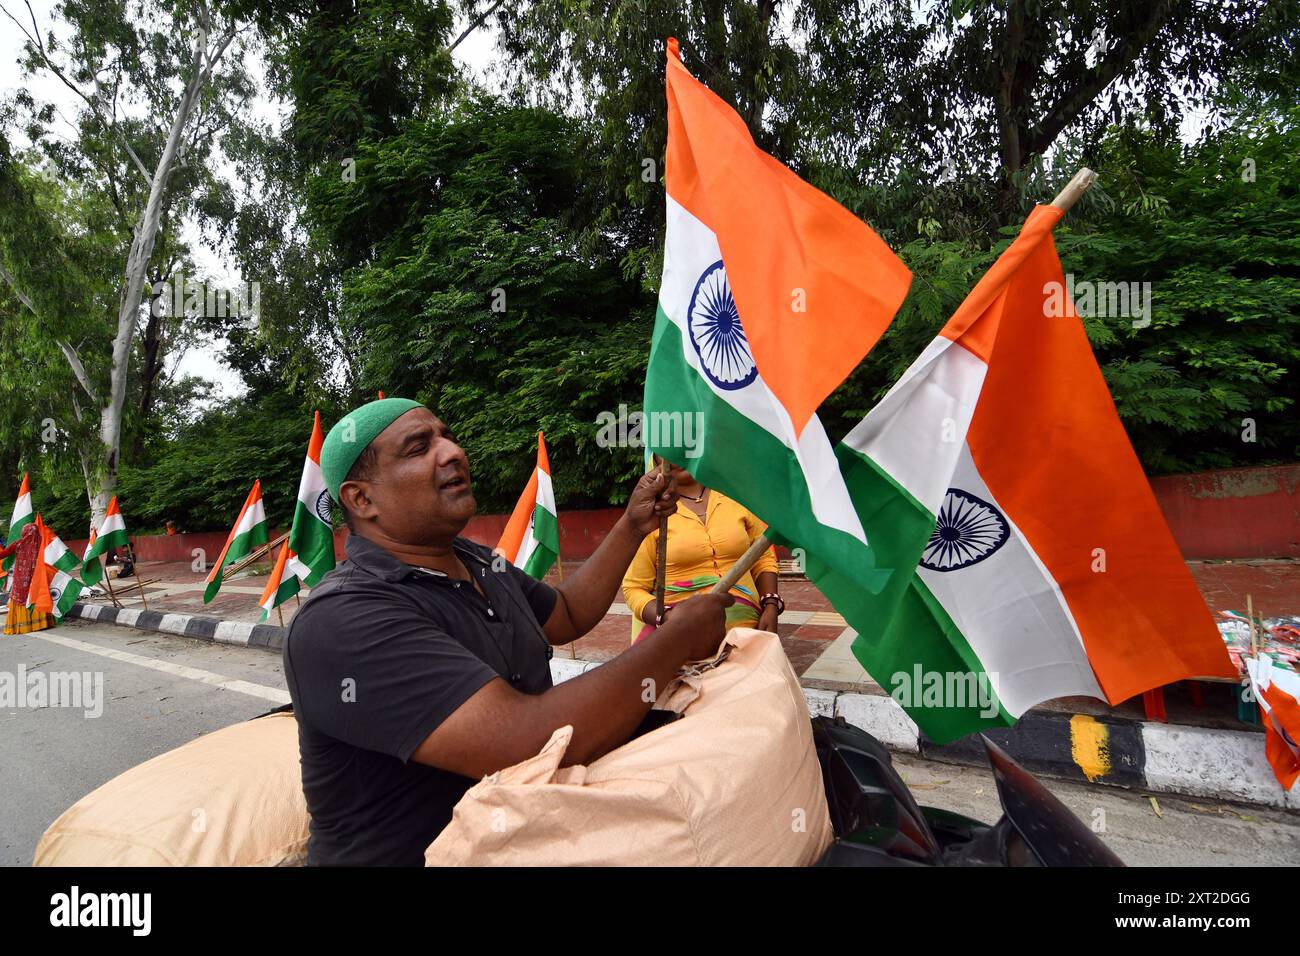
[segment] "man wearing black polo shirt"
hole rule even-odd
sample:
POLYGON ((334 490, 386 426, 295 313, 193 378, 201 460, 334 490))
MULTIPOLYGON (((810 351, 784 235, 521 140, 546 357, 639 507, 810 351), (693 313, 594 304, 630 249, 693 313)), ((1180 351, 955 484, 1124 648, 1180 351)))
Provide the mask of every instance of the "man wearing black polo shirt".
POLYGON ((447 427, 430 409, 404 399, 384 399, 356 409, 331 429, 321 452, 321 468, 330 494, 343 508, 350 531, 346 560, 322 580, 292 620, 283 650, 286 677, 298 722, 304 791, 312 820, 307 860, 314 865, 421 865, 424 850, 450 820, 453 806, 477 779, 535 755, 560 725, 575 727, 565 763, 587 763, 624 743, 645 716, 656 689, 667 685, 683 663, 712 656, 724 637, 726 596, 700 595, 680 604, 660 629, 616 658, 558 686, 552 686, 548 662, 552 645, 572 642, 593 628, 607 612, 639 544, 675 506, 676 494, 657 473, 640 479, 624 514, 591 558, 557 588, 535 581, 485 548, 458 536, 476 510, 468 461, 447 427))

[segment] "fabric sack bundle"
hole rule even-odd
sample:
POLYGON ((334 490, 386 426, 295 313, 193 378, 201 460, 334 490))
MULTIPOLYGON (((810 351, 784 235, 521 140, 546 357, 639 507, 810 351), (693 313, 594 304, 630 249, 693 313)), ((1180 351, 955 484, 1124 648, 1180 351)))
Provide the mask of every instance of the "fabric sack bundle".
POLYGON ((820 768, 812 740, 809 714, 801 687, 775 634, 739 627, 728 634, 716 660, 694 668, 663 691, 654 707, 681 713, 682 718, 636 738, 590 764, 560 769, 573 729, 560 727, 538 755, 484 779, 468 791, 455 808, 453 819, 426 852, 426 865, 529 865, 798 866, 815 864, 833 839, 820 768))
POLYGON ((124 772, 78 801, 51 824, 38 843, 33 864, 37 866, 248 866, 301 865, 305 861, 309 818, 302 789, 296 720, 290 713, 276 713, 214 731, 124 772))

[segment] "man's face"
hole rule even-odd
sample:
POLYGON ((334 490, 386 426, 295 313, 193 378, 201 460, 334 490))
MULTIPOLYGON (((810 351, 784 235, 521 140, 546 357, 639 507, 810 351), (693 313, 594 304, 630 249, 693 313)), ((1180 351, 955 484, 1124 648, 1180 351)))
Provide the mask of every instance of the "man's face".
POLYGON ((427 408, 415 408, 401 416, 384 430, 372 443, 376 458, 372 479, 362 482, 375 511, 374 520, 379 529, 393 540, 415 545, 457 536, 476 512, 477 504, 472 492, 468 460, 444 423, 427 408))

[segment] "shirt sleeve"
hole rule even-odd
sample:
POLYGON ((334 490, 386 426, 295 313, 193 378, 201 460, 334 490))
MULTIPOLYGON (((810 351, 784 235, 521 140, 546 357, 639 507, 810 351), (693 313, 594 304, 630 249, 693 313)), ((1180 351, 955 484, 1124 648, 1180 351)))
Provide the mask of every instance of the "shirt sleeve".
POLYGON ((434 624, 413 605, 389 593, 366 594, 353 592, 325 595, 305 605, 295 617, 286 645, 286 659, 293 676, 290 687, 296 712, 321 732, 353 746, 387 754, 406 762, 425 738, 459 707, 498 674, 482 660, 434 624))
POLYGON ((632 614, 639 620, 643 620, 641 612, 654 596, 652 592, 655 582, 658 533, 654 532, 644 538, 623 578, 622 587, 625 600, 632 614))

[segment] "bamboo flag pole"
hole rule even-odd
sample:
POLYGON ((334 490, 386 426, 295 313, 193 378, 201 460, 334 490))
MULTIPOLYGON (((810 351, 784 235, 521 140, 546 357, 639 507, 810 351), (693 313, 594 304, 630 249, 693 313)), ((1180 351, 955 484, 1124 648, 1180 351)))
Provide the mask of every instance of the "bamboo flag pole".
POLYGON ((133 539, 129 539, 128 544, 130 558, 133 570, 139 590, 140 599, 144 610, 148 610, 147 602, 145 595, 144 586, 139 574, 137 556, 135 549, 135 543, 133 539))
MULTIPOLYGON (((711 589, 711 593, 719 594, 728 592, 769 546, 770 542, 765 535, 760 535, 726 575, 711 589)), ((1097 174, 1086 166, 1079 169, 1050 205, 1067 212, 1096 182, 1097 174)), ((663 543, 661 536, 661 548, 663 543)))
POLYGON ((97 557, 100 562, 104 582, 110 595, 110 599, 114 605, 120 607, 121 605, 113 589, 111 582, 111 577, 107 569, 107 565, 104 560, 104 555, 102 554, 97 557))
POLYGON ((287 540, 289 536, 287 532, 265 545, 260 546, 248 555, 233 564, 226 566, 221 573, 223 582, 249 565, 268 554, 277 546, 287 540))
POLYGON ((1097 179, 1097 173, 1086 167, 1079 169, 1066 186, 1051 203, 1051 205, 1064 211, 1068 211, 1095 183, 1097 179))
MULTIPOLYGON (((662 624, 665 609, 667 549, 668 529, 668 515, 660 518, 655 587, 655 599, 657 611, 655 626, 662 624)), ((660 475, 665 477, 666 486, 666 460, 660 457, 660 475)))
MULTIPOLYGON (((563 583, 564 577, 562 563, 562 559, 557 552, 556 561, 556 567, 559 583, 563 583)), ((575 640, 566 645, 569 651, 569 655, 571 659, 576 659, 576 648, 577 638, 575 640)))

